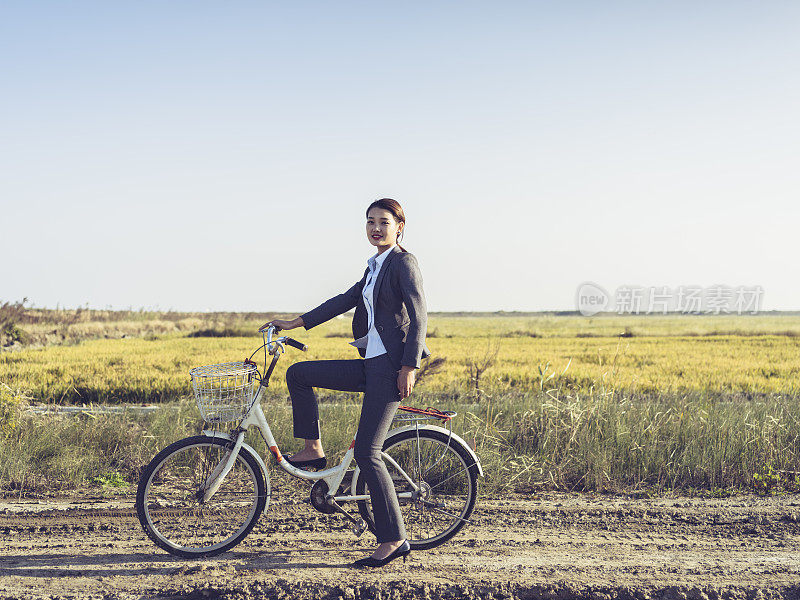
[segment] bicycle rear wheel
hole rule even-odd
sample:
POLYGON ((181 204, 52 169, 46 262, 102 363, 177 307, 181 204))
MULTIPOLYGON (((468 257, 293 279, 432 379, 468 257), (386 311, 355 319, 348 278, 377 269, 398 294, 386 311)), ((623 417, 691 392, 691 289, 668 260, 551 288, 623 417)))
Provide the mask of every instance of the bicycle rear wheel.
POLYGON ((249 533, 266 506, 269 490, 261 469, 255 458, 248 452, 241 450, 232 468, 217 491, 207 502, 203 502, 205 487, 211 473, 228 455, 233 446, 230 440, 205 436, 195 436, 175 442, 160 452, 143 471, 138 486, 136 504, 138 517, 145 532, 155 544, 172 554, 183 557, 205 557, 217 555, 235 546, 249 533))
MULTIPOLYGON (((478 468, 472 456, 467 450, 445 433, 420 427, 390 435, 383 444, 383 451, 396 462, 400 470, 388 461, 384 460, 395 486, 411 549, 421 550, 433 548, 452 538, 466 523, 473 511, 477 495, 478 468), (413 487, 401 473, 407 474, 414 483, 413 487)), ((375 527, 370 502, 362 500, 357 502, 360 514, 370 526, 375 527)), ((362 476, 357 478, 356 495, 368 494, 368 487, 362 476)))

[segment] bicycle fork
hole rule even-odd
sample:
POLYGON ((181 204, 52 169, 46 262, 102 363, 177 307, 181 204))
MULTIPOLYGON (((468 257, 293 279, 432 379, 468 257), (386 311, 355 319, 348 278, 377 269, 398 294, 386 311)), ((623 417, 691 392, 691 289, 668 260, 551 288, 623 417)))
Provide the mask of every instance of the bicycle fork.
POLYGON ((213 469, 211 473, 205 481, 202 503, 208 502, 218 490, 224 479, 233 467, 243 443, 245 432, 241 430, 236 438, 234 446, 213 469))

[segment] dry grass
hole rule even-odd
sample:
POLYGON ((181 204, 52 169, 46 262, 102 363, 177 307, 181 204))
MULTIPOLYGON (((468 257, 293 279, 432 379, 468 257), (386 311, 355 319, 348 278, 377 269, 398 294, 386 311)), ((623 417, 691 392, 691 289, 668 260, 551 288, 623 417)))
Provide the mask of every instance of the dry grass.
POLYGON ((235 313, 231 312, 195 313, 149 310, 107 310, 83 308, 69 309, 26 308, 27 299, 20 302, 6 302, 0 305, 0 347, 14 346, 15 348, 35 346, 68 345, 95 339, 117 339, 134 337, 159 336, 167 334, 195 334, 200 336, 231 335, 242 335, 247 330, 252 331, 251 324, 256 322, 260 324, 283 315, 278 313, 235 313))
MULTIPOLYGON (((454 427, 476 449, 484 466, 489 491, 561 489, 613 491, 773 490, 793 478, 800 458, 800 402, 798 354, 800 319, 797 315, 738 317, 585 317, 546 315, 473 316, 431 315, 429 328, 437 333, 427 341, 433 355, 425 364, 411 404, 459 410, 454 427), (475 365, 482 370, 476 385, 475 365)), ((21 395, 40 402, 163 402, 165 408, 152 415, 127 414, 90 417, 47 417, 22 415, 16 428, 7 428, 0 444, 0 488, 33 491, 108 481, 135 482, 140 468, 167 442, 197 432, 202 425, 190 397, 188 370, 193 366, 246 358, 260 341, 254 331, 269 315, 149 315, 137 314, 64 317, 68 330, 98 337, 137 330, 141 338, 93 339, 0 353, 0 377, 14 415, 21 395)), ((291 362, 308 359, 355 358, 355 352, 348 344, 350 321, 345 317, 294 336, 310 344, 308 354, 290 350, 277 370, 264 405, 279 443, 287 453, 297 446, 291 435, 291 414, 282 373, 291 362)), ((321 409, 325 444, 334 460, 349 443, 361 407, 357 395, 323 391, 321 409)), ((32 335, 51 315, 29 315, 21 326, 32 335)), ((252 436, 251 443, 263 450, 261 439, 252 436)))
MULTIPOLYGON (((509 392, 478 403, 467 403, 428 398, 424 403, 459 410, 453 428, 478 452, 486 477, 481 486, 488 492, 529 492, 546 489, 636 493, 764 490, 763 481, 777 473, 794 473, 799 465, 800 399, 774 395, 758 401, 718 401, 692 396, 626 396, 598 390, 578 396, 550 386, 543 391, 509 392)), ((47 491, 109 481, 134 484, 142 467, 162 448, 175 439, 198 433, 204 427, 190 398, 148 415, 133 414, 64 417, 24 415, 16 429, 0 443, 0 489, 27 493, 47 491)), ((330 460, 338 460, 349 444, 361 410, 357 394, 321 404, 320 410, 324 444, 330 460)), ((299 442, 291 437, 291 407, 287 401, 273 396, 263 403, 273 431, 284 454, 299 449, 299 442)), ((248 441, 270 461, 262 440, 252 431, 248 441)))

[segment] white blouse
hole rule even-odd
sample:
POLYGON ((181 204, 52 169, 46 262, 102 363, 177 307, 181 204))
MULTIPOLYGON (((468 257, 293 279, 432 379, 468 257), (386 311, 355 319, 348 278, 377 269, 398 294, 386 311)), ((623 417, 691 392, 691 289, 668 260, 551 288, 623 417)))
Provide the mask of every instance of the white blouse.
POLYGON ((362 292, 362 297, 368 316, 368 327, 366 351, 365 358, 372 358, 386 353, 386 350, 378 333, 375 327, 374 318, 374 285, 383 263, 391 252, 394 245, 381 253, 373 256, 368 259, 368 264, 370 271, 362 292))

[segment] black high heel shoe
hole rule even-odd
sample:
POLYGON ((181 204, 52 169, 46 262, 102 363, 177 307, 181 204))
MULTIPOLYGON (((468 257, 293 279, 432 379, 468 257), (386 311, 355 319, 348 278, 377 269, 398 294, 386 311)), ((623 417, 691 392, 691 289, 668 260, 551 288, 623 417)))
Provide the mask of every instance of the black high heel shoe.
POLYGON ((411 548, 408 540, 404 540, 404 542, 395 550, 383 559, 376 559, 370 556, 366 558, 360 559, 353 562, 353 566, 360 567, 380 567, 385 565, 397 558, 402 556, 405 563, 406 557, 410 554, 411 548))
POLYGON ((327 465, 327 458, 323 457, 315 459, 302 461, 294 461, 287 457, 285 457, 285 460, 294 467, 306 470, 310 467, 315 469, 320 470, 324 469, 327 465))

